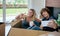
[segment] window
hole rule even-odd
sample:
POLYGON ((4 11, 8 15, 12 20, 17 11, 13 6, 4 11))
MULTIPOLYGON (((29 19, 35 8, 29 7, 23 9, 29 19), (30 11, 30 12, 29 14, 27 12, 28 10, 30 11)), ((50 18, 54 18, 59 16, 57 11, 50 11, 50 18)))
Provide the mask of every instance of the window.
POLYGON ((0 0, 0 22, 3 22, 3 13, 2 4, 2 0, 0 0))
POLYGON ((9 22, 13 20, 14 18, 15 20, 15 17, 21 13, 25 13, 26 14, 28 10, 27 6, 28 4, 28 0, 6 0, 6 21, 9 22))
MULTIPOLYGON (((28 10, 27 6, 28 4, 28 0, 5 0, 6 2, 6 21, 9 22, 15 18, 15 17, 21 13, 25 13, 26 14, 28 10)), ((3 3, 2 5, 3 1, 4 0, 0 0, 0 22, 3 21, 3 11, 2 7, 3 3)))

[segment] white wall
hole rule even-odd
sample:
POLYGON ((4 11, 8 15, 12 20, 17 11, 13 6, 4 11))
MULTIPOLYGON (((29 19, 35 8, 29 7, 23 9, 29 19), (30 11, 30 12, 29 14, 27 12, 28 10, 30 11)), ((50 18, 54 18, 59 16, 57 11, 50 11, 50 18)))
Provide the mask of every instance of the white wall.
POLYGON ((37 15, 40 15, 40 10, 45 7, 45 0, 28 0, 28 8, 31 9, 32 8, 36 10, 37 15))

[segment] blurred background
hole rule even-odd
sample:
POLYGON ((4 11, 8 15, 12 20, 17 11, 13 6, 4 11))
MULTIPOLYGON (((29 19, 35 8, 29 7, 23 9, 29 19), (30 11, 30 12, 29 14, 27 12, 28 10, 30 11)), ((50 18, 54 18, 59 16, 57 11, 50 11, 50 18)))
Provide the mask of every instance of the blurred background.
POLYGON ((28 4, 28 0, 0 0, 0 22, 3 22, 3 13, 6 15, 4 15, 5 17, 4 16, 5 19, 4 20, 7 22, 11 21, 13 19, 18 15, 21 13, 25 13, 26 14, 28 10, 27 6, 28 4), (6 8, 4 8, 5 10, 4 11, 6 12, 3 12, 3 7, 4 6, 6 6, 6 8), (4 5, 2 4, 6 4, 4 5), (7 2, 5 2, 5 1, 6 1, 7 2), (3 2, 4 2, 4 3, 3 3, 3 2))
POLYGON ((16 16, 22 13, 27 14, 28 10, 28 9, 32 8, 36 10, 36 14, 38 14, 35 16, 39 16, 40 14, 40 10, 45 7, 48 7, 46 8, 50 9, 51 13, 51 15, 55 17, 57 20, 59 16, 57 15, 60 14, 60 3, 59 5, 60 1, 60 0, 0 0, 0 22, 9 22, 14 19, 15 19, 16 16))
POLYGON ((36 15, 37 13, 36 17, 39 18, 40 13, 41 9, 46 7, 51 11, 51 15, 55 17, 57 20, 56 22, 59 24, 60 24, 60 0, 0 0, 0 22, 4 22, 9 24, 7 27, 6 25, 6 35, 7 35, 11 27, 10 25, 9 23, 14 19, 15 19, 16 16, 22 13, 27 14, 28 10, 31 9, 31 8, 36 10, 36 15))

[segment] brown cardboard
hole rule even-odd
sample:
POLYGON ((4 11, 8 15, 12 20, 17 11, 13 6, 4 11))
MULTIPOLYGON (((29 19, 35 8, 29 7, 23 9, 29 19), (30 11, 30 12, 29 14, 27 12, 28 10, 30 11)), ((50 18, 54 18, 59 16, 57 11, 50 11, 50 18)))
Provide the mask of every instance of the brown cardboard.
POLYGON ((13 28, 21 28, 21 24, 23 23, 20 22, 23 22, 19 19, 17 19, 11 22, 12 29, 13 28))
POLYGON ((60 33, 58 32, 51 32, 44 34, 38 36, 60 36, 60 33))
POLYGON ((20 20, 16 20, 16 21, 12 22, 13 24, 12 24, 12 27, 9 33, 8 36, 38 36, 45 33, 48 33, 46 31, 28 30, 27 29, 23 29, 21 28, 21 21, 20 20), (18 21, 19 21, 19 22, 18 21), (19 23, 19 24, 18 23, 19 23))
POLYGON ((16 19, 11 22, 11 26, 13 26, 20 23, 22 21, 20 19, 16 19))
POLYGON ((39 36, 39 35, 47 33, 47 32, 42 31, 30 30, 17 28, 12 28, 11 31, 10 31, 8 36, 39 36))
POLYGON ((0 22, 0 36, 5 36, 5 24, 2 22, 0 22))

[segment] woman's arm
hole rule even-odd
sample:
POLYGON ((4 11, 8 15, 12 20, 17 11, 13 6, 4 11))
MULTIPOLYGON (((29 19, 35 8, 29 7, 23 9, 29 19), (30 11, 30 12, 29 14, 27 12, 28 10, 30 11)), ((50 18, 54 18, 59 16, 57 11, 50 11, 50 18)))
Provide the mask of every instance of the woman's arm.
POLYGON ((41 20, 36 18, 34 19, 38 22, 41 22, 41 20))

